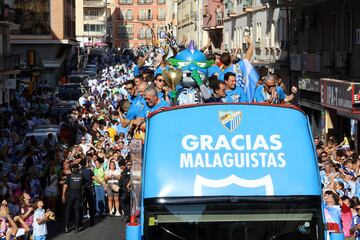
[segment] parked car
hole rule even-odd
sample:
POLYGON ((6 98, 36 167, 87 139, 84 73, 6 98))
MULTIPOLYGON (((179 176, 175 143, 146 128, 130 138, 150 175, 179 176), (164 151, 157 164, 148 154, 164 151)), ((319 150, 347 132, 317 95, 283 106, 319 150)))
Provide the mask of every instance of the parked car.
POLYGON ((79 107, 80 106, 78 102, 79 101, 64 101, 66 102, 62 102, 55 105, 50 108, 50 115, 57 117, 62 117, 66 114, 67 114, 71 111, 79 107))
POLYGON ((32 137, 34 137, 39 145, 43 145, 45 140, 47 139, 49 134, 52 134, 54 140, 53 140, 55 144, 58 143, 58 132, 49 130, 50 131, 34 131, 26 133, 26 134, 22 142, 22 145, 23 147, 28 145, 31 140, 32 137))
POLYGON ((86 85, 86 84, 90 78, 89 75, 85 74, 73 74, 68 76, 69 82, 71 84, 82 84, 86 85))
POLYGON ((67 85, 62 85, 59 87, 59 91, 58 95, 60 100, 65 101, 76 101, 83 95, 87 92, 84 86, 80 84, 65 84, 67 85))

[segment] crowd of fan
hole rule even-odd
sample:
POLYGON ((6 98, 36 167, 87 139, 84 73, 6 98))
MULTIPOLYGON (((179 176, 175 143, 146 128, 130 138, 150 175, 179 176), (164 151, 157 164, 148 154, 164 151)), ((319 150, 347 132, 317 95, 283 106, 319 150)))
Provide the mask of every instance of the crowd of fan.
MULTIPOLYGON (((179 104, 178 95, 167 83, 163 71, 170 68, 169 63, 164 59, 154 66, 154 60, 150 61, 150 50, 142 56, 138 56, 133 64, 121 63, 119 55, 115 55, 114 64, 99 72, 97 79, 90 80, 87 87, 89 92, 78 99, 81 106, 58 118, 48 115, 49 108, 60 101, 52 91, 39 91, 31 95, 26 92, 17 97, 11 105, 3 104, 0 109, 0 143, 2 159, 0 173, 0 198, 2 202, 0 210, 0 239, 9 239, 11 235, 29 239, 31 235, 44 237, 47 232, 45 222, 61 214, 59 200, 64 197, 62 191, 66 178, 71 173, 70 165, 79 164, 94 171, 94 186, 96 202, 96 211, 98 215, 109 215, 121 217, 124 222, 130 221, 130 196, 131 186, 130 182, 131 154, 128 146, 133 139, 144 141, 147 115, 152 112, 168 106, 179 104), (34 137, 24 146, 19 147, 22 136, 36 126, 50 123, 60 125, 59 140, 58 144, 51 135, 42 143, 38 143, 34 137)), ((345 139, 339 148, 332 139, 325 146, 317 137, 316 142, 321 170, 321 178, 325 191, 325 200, 329 207, 341 204, 342 229, 349 236, 358 230, 351 229, 352 216, 356 214, 356 207, 360 207, 359 199, 360 193, 360 181, 355 180, 360 173, 360 159, 350 149, 349 140, 345 139)), ((215 61, 207 78, 196 82, 199 88, 204 84, 210 96, 200 96, 200 102, 249 102, 288 103, 293 99, 297 89, 293 87, 287 96, 286 89, 279 75, 269 75, 259 79, 254 95, 254 99, 249 100, 244 93, 244 89, 238 85, 236 73, 228 70, 239 61, 229 53, 218 54, 209 52, 206 57, 215 61)), ((89 214, 85 205, 83 213, 85 218, 89 214)))
POLYGON ((337 232, 343 232, 347 239, 359 238, 359 231, 358 231, 360 203, 359 199, 360 195, 360 181, 358 177, 360 176, 360 155, 354 151, 354 139, 344 135, 343 141, 337 141, 334 137, 330 137, 326 142, 320 139, 322 138, 316 136, 314 139, 318 157, 318 161, 320 170, 321 182, 323 190, 323 196, 325 203, 325 217, 330 229, 337 232))

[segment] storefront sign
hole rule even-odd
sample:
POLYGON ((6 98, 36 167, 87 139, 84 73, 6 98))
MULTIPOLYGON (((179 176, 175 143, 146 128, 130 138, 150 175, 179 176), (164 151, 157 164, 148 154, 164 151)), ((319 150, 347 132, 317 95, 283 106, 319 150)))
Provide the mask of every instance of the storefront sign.
POLYGON ((343 80, 327 79, 321 79, 321 104, 326 107, 333 108, 337 110, 355 113, 360 113, 360 83, 348 82, 343 80))
POLYGON ((353 112, 360 113, 360 84, 355 84, 353 87, 353 112))

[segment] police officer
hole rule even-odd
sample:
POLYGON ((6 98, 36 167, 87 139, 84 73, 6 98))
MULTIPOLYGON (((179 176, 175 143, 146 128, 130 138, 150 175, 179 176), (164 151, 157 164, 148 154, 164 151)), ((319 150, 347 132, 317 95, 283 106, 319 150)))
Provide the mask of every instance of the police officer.
POLYGON ((130 217, 130 191, 129 187, 130 177, 130 169, 128 168, 124 159, 121 159, 118 163, 118 164, 122 171, 121 173, 121 177, 119 181, 120 189, 120 194, 121 206, 124 212, 124 217, 122 222, 126 223, 127 222, 129 221, 130 217))
POLYGON ((75 232, 79 232, 80 222, 80 213, 82 201, 82 191, 84 184, 84 178, 80 171, 78 163, 71 166, 71 174, 68 175, 65 181, 63 188, 62 201, 66 204, 65 221, 65 232, 68 233, 69 231, 68 225, 70 216, 73 209, 75 218, 75 232))
POLYGON ((83 191, 84 201, 84 209, 88 209, 86 208, 88 207, 90 219, 90 226, 94 225, 95 205, 95 191, 93 185, 93 178, 94 174, 92 170, 89 167, 88 161, 86 159, 82 159, 80 162, 81 168, 81 174, 83 175, 84 181, 83 191))

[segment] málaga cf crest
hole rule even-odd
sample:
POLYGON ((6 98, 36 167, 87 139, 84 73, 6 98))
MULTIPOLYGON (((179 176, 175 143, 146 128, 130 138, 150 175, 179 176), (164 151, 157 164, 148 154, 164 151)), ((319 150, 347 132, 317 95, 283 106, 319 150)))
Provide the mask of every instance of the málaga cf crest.
POLYGON ((242 112, 240 111, 220 111, 219 114, 219 119, 222 124, 225 128, 231 132, 232 132, 237 128, 241 121, 242 117, 242 112))

